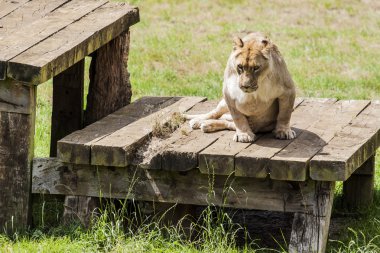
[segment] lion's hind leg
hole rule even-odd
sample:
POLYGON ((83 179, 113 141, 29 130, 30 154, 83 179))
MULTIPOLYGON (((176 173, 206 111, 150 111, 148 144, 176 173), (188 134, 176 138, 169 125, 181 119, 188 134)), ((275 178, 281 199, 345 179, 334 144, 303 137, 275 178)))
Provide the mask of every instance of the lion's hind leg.
POLYGON ((209 120, 205 120, 201 123, 200 127, 203 132, 208 133, 223 130, 237 130, 233 121, 231 121, 220 119, 211 119, 209 120))
POLYGON ((227 105, 224 99, 222 99, 218 104, 216 108, 209 112, 205 114, 193 115, 186 114, 182 115, 187 119, 191 119, 189 123, 191 128, 195 129, 199 129, 200 128, 202 123, 206 120, 214 119, 218 119, 224 115, 225 114, 229 112, 227 105))

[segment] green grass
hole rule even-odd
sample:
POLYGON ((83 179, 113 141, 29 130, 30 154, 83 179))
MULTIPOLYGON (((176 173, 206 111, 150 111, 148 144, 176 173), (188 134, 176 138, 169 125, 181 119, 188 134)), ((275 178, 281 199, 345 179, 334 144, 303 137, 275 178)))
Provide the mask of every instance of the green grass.
MULTIPOLYGON (((131 47, 129 65, 133 90, 133 99, 146 95, 193 95, 206 96, 212 99, 220 98, 224 67, 232 46, 232 36, 249 31, 261 31, 267 33, 280 48, 298 88, 298 96, 333 97, 344 99, 380 99, 380 21, 378 13, 379 4, 375 1, 334 1, 330 0, 316 1, 247 1, 211 0, 201 1, 159 0, 135 0, 131 2, 140 7, 141 22, 131 28, 131 47)), ((191 242, 182 240, 176 229, 164 232, 151 224, 146 224, 136 232, 121 231, 119 225, 100 220, 98 226, 87 232, 77 227, 33 230, 30 234, 14 238, 0 237, 0 252, 90 252, 99 250, 117 252, 221 252, 238 252, 232 239, 228 243, 219 234, 219 238, 209 238, 197 245, 191 242)), ((368 210, 364 210, 361 216, 347 216, 342 225, 340 235, 333 237, 334 241, 329 242, 328 247, 330 252, 379 252, 380 238, 380 165, 377 161, 375 204, 368 210)), ((38 87, 38 97, 37 124, 35 142, 35 156, 49 156, 52 85, 50 81, 38 87)), ((203 232, 210 237, 215 233, 205 226, 203 232)), ((345 212, 337 206, 333 215, 337 216, 345 212)), ((337 204, 341 193, 337 188, 337 204)), ((254 251, 255 247, 251 246, 248 251, 254 251)), ((228 232, 233 233, 234 227, 228 232)))

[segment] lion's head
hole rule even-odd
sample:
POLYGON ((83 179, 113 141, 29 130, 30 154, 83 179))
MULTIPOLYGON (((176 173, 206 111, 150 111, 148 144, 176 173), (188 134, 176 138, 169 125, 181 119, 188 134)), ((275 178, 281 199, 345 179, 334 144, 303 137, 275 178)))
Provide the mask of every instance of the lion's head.
POLYGON ((237 37, 234 38, 234 45, 235 65, 236 71, 239 77, 239 86, 242 91, 249 93, 256 91, 259 87, 259 82, 260 78, 265 74, 269 66, 269 53, 268 49, 272 44, 267 37, 260 33, 250 33, 243 38, 237 37))

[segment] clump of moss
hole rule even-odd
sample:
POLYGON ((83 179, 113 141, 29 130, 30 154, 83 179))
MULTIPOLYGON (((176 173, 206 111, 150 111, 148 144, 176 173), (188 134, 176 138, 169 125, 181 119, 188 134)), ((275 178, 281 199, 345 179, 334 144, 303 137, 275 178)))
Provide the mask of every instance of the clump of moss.
POLYGON ((163 123, 162 122, 159 118, 156 118, 153 125, 152 134, 153 137, 161 138, 165 138, 169 137, 171 133, 172 133, 177 129, 178 129, 180 125, 184 123, 186 120, 182 115, 182 114, 178 112, 174 112, 168 121, 163 123))

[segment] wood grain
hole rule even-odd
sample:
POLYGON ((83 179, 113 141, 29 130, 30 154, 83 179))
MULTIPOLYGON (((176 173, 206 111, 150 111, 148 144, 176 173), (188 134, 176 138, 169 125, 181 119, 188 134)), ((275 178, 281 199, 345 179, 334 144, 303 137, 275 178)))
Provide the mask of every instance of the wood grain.
POLYGON ((4 66, 0 68, 3 72, 0 75, 0 80, 5 79, 6 74, 4 65, 6 65, 9 60, 15 57, 31 47, 55 33, 94 10, 105 4, 108 1, 102 0, 88 0, 86 1, 76 0, 71 1, 42 18, 23 26, 12 33, 6 34, 8 35, 0 38, 0 65, 4 66))
POLYGON ((332 208, 333 202, 335 182, 323 182, 313 181, 315 187, 314 204, 313 202, 314 211, 310 213, 295 213, 289 246, 289 253, 324 253, 326 248, 332 208))
MULTIPOLYGON (((265 178, 270 172, 270 159, 295 140, 278 140, 270 133, 263 136, 247 148, 238 153, 235 157, 235 175, 248 177, 265 178)), ((332 105, 337 100, 333 99, 306 98, 295 110, 292 114, 290 125, 296 132, 298 137, 305 129, 322 117, 326 109, 332 105)))
POLYGON ((95 165, 114 166, 121 167, 126 166, 133 161, 134 153, 139 146, 143 144, 152 132, 154 123, 158 120, 163 124, 170 120, 172 114, 176 112, 184 112, 188 110, 198 103, 206 100, 206 98, 200 97, 184 97, 173 104, 162 109, 161 110, 134 122, 92 144, 91 149, 91 164, 95 165))
POLYGON ((370 105, 365 109, 348 125, 344 127, 341 131, 337 132, 333 139, 321 150, 313 158, 310 163, 310 177, 316 180, 337 181, 346 181, 354 171, 373 155, 380 144, 380 101, 372 101, 370 105))
POLYGON ((87 97, 87 107, 84 116, 85 125, 91 124, 127 105, 131 103, 132 91, 131 84, 129 79, 128 66, 129 46, 130 42, 129 31, 127 31, 100 48, 96 52, 92 54, 92 58, 90 68, 90 76, 89 91, 87 97))
POLYGON ((0 3, 0 22, 2 18, 8 15, 22 6, 26 3, 30 1, 31 0, 20 0, 16 1, 12 0, 2 0, 0 3))
MULTIPOLYGON (((199 130, 192 130, 187 122, 175 131, 167 138, 160 138, 154 137, 147 141, 144 145, 140 146, 136 152, 136 159, 134 160, 134 164, 139 166, 139 167, 152 170, 153 169, 165 169, 162 162, 162 154, 166 151, 164 150, 173 149, 173 143, 178 143, 181 139, 185 139, 195 131, 201 131, 199 130)), ((197 104, 186 113, 191 114, 201 114, 206 113, 213 109, 218 105, 218 101, 205 101, 197 104)), ((187 161, 191 164, 197 163, 197 156, 193 155, 190 156, 193 161, 187 161)), ((190 152, 189 148, 192 146, 188 146, 186 151, 190 152)), ((195 148, 193 152, 196 152, 195 148)), ((177 165, 176 168, 180 168, 177 165)), ((186 159, 190 159, 189 157, 186 159)))
POLYGON ((73 133, 58 141, 58 156, 62 161, 77 164, 90 164, 90 154, 91 144, 102 138, 111 134, 116 131, 137 120, 176 102, 180 98, 162 97, 144 97, 137 100, 133 103, 124 107, 110 115, 86 127, 82 130, 73 133))
MULTIPOLYGON (((31 161, 33 157, 35 110, 35 98, 36 92, 35 87, 28 87, 29 97, 32 101, 27 102, 29 114, 25 114, 0 111, 0 203, 0 226, 8 233, 13 234, 17 231, 26 229, 30 223, 30 200, 31 178, 31 161)), ((12 80, 10 85, 22 85, 12 80)), ((0 88, 4 83, 0 81, 0 88)), ((10 93, 16 96, 17 93, 10 93)))
MULTIPOLYGON (((237 143, 233 141, 233 135, 236 133, 233 131, 229 131, 222 136, 199 154, 199 168, 202 173, 208 173, 212 172, 218 175, 229 175, 235 171, 235 155, 249 146, 252 143, 237 143)), ((302 98, 296 98, 294 105, 294 108, 301 104, 304 99, 302 98)), ((260 133, 255 137, 260 138, 260 133)))
POLYGON ((69 167, 63 164, 51 166, 51 162, 58 163, 53 159, 35 159, 33 163, 33 193, 58 194, 72 194, 88 196, 98 196, 120 198, 168 203, 177 203, 201 205, 213 205, 247 209, 272 210, 286 212, 312 212, 313 208, 314 185, 312 181, 293 184, 282 181, 273 181, 269 179, 235 178, 229 178, 225 176, 216 176, 211 178, 207 175, 201 173, 196 169, 186 172, 177 172, 157 170, 146 170, 134 167, 120 168, 96 166, 81 166, 69 167))
POLYGON ((128 30, 128 27, 139 21, 139 13, 137 7, 132 7, 124 3, 107 3, 80 19, 75 21, 56 33, 30 48, 11 60, 8 64, 8 76, 18 80, 40 84, 74 64, 128 30))
POLYGON ((82 60, 55 77, 53 79, 53 102, 52 117, 50 151, 50 156, 53 157, 57 156, 57 141, 77 130, 81 129, 83 127, 84 79, 84 72, 85 62, 82 60))
POLYGON ((339 130, 340 130, 353 120, 369 103, 369 101, 363 100, 341 100, 324 110, 322 117, 304 130, 295 140, 271 158, 268 166, 270 167, 270 176, 272 179, 283 180, 304 181, 307 177, 309 164, 310 159, 332 139, 339 130))
POLYGON ((31 93, 29 87, 21 83, 16 82, 8 79, 9 80, 0 81, 0 111, 7 112, 19 113, 24 114, 31 114, 33 109, 35 105, 33 104, 35 100, 33 99, 34 93, 31 93))
POLYGON ((4 34, 8 33, 9 34, 14 32, 20 27, 29 23, 34 22, 39 19, 40 19, 56 9, 70 0, 32 0, 34 1, 29 1, 24 4, 19 8, 16 9, 4 17, 0 19, 0 26, 3 26, 0 30, 0 34, 4 34))
POLYGON ((344 207, 350 210, 357 211, 369 208, 373 202, 374 189, 375 173, 375 156, 373 155, 362 165, 355 171, 359 172, 351 175, 343 184, 343 203, 344 207), (361 173, 362 170, 365 173, 361 173))

